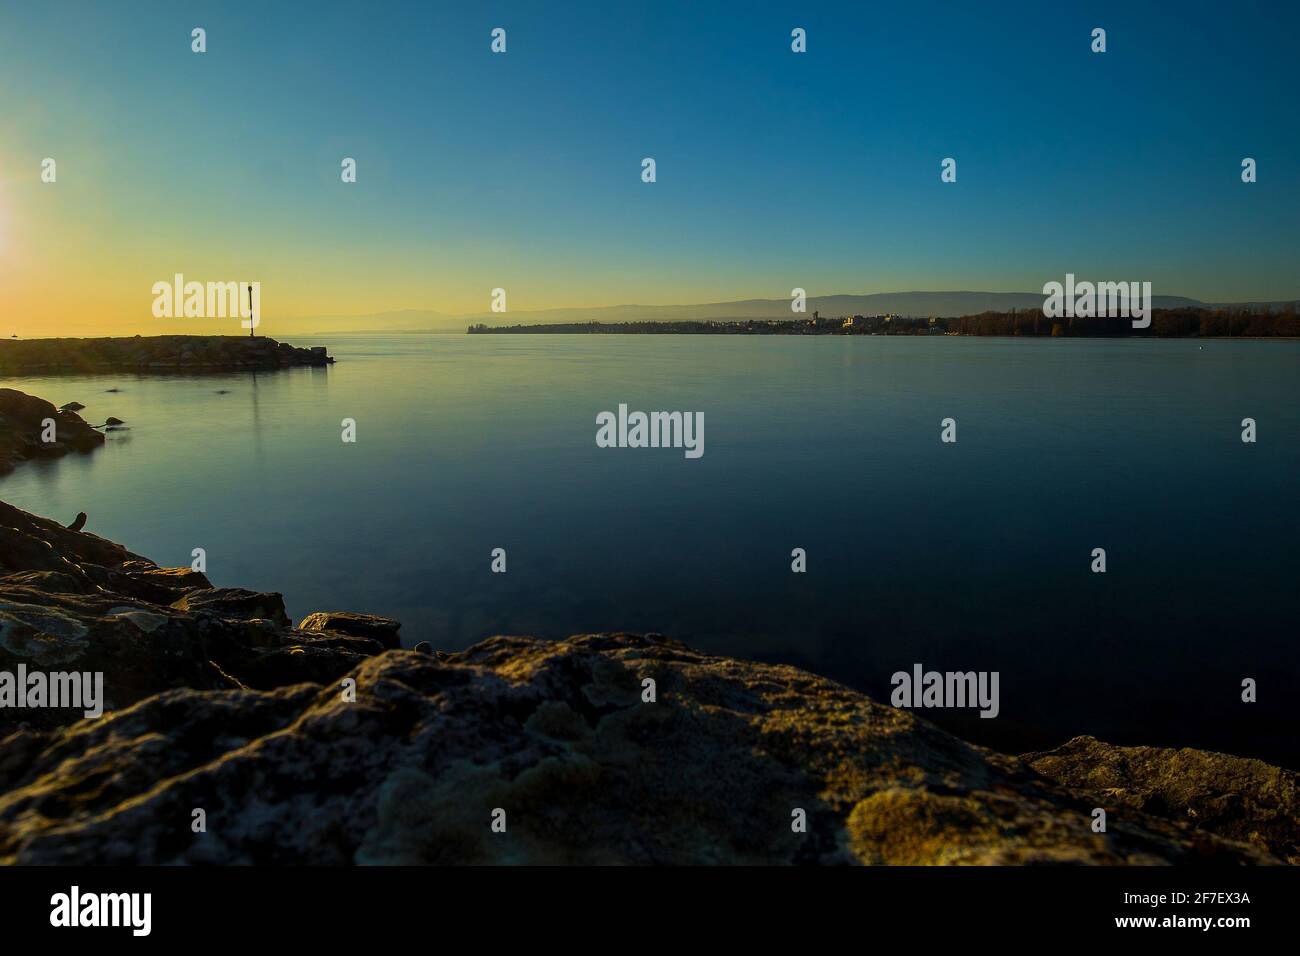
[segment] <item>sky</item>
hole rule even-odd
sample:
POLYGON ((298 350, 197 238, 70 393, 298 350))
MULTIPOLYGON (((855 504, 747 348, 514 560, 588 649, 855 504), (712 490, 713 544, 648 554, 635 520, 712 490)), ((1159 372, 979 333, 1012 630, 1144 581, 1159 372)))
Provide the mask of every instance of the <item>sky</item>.
POLYGON ((316 317, 415 309, 481 314, 500 286, 512 311, 634 303, 666 304, 845 293, 933 290, 1033 291, 1068 272, 1100 280, 1150 280, 1156 293, 1220 301, 1300 298, 1300 131, 1294 49, 1300 6, 1293 3, 734 3, 680 2, 362 3, 18 2, 0 2, 0 335, 240 332, 229 319, 154 318, 152 285, 172 279, 261 282, 264 332, 310 330, 316 317), (1257 159, 1258 183, 1241 183, 1241 158, 1257 159), (1092 28, 1107 29, 1107 53, 1090 52, 1092 28), (357 160, 357 183, 340 181, 342 158, 357 160), (506 54, 490 52, 492 28, 506 29, 506 54), (940 182, 943 158, 957 159, 957 182, 940 182), (207 53, 191 52, 192 28, 206 29, 207 53), (791 52, 793 28, 807 30, 807 53, 791 52), (642 158, 655 158, 657 182, 641 182, 642 158), (57 160, 57 182, 41 182, 43 158, 57 160))

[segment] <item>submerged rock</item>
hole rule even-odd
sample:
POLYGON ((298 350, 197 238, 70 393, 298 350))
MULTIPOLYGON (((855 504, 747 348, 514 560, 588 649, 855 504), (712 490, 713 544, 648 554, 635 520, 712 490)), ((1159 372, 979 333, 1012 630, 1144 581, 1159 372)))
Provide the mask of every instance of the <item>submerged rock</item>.
POLYGON ((104 444, 105 437, 89 425, 70 406, 60 410, 46 400, 10 388, 0 388, 0 475, 8 474, 19 463, 35 458, 63 456, 72 451, 88 452, 104 444), (54 442, 44 441, 48 421, 54 421, 54 442))

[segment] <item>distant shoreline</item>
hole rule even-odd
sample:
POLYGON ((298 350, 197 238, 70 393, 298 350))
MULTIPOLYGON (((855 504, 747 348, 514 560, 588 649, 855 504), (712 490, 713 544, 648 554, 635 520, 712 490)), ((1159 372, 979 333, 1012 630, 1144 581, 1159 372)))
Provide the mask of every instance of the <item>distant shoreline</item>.
POLYGON ((877 315, 808 316, 792 319, 758 319, 556 323, 506 326, 470 325, 466 334, 552 334, 767 335, 874 335, 1076 338, 1193 338, 1300 339, 1300 317, 1294 311, 1274 312, 1187 308, 1152 310, 1149 327, 1135 329, 1128 318, 1082 317, 1064 318, 1044 315, 1041 310, 984 313, 950 318, 877 315))

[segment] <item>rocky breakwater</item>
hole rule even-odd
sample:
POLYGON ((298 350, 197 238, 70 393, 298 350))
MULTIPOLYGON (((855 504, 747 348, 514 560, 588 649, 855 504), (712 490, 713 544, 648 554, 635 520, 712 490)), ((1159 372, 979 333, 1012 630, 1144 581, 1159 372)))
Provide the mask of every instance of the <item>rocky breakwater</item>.
POLYGON ((25 374, 55 372, 80 373, 122 371, 223 371, 271 369, 301 366, 324 366, 334 362, 324 347, 299 348, 265 337, 177 335, 68 339, 0 340, 0 374, 25 374))
POLYGON ((711 656, 654 634, 588 634, 556 642, 497 636, 461 652, 430 654, 400 649, 393 620, 322 611, 291 627, 278 595, 213 587, 190 569, 164 569, 106 540, 0 505, 0 672, 27 667, 103 670, 109 705, 99 719, 0 711, 0 861, 11 863, 469 863, 1264 864, 1295 857, 1295 773, 1207 752, 1117 748, 1083 739, 1050 754, 1010 757, 967 743, 908 711, 892 708, 800 669, 711 656), (1093 833, 1091 811, 1099 805, 1109 812, 1107 833, 1093 833), (206 833, 190 829, 194 808, 206 810, 206 833), (1195 786, 1175 783, 1192 766, 1195 786))
MULTIPOLYGON (((164 568, 96 535, 71 529, 0 502, 0 672, 15 673, 20 664, 30 673, 103 673, 104 711, 118 711, 170 689, 253 691, 271 689, 297 683, 334 681, 353 670, 364 659, 398 643, 396 621, 335 613, 315 616, 306 628, 293 628, 279 593, 214 587, 205 575, 187 568, 164 568)), ((80 722, 81 713, 71 708, 6 706, 0 686, 0 738, 14 731, 43 731, 80 722)))
POLYGON ((59 457, 72 452, 88 452, 105 443, 104 435, 82 419, 71 406, 59 409, 49 402, 13 389, 0 388, 0 476, 9 473, 20 462, 43 457, 59 457))

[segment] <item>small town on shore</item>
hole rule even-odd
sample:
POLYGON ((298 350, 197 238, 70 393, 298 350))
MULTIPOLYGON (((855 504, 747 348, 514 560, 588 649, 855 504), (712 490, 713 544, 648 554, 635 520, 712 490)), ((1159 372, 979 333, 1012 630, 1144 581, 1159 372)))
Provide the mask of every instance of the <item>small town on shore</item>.
POLYGON ((469 325, 468 334, 710 334, 733 335, 920 335, 1090 337, 1118 336, 1284 338, 1300 338, 1300 316, 1293 306, 1285 310, 1242 308, 1193 308, 1153 309, 1150 327, 1135 329, 1129 319, 1103 316, 1048 316, 1040 309, 1023 309, 953 317, 917 317, 892 314, 823 316, 815 310, 812 315, 788 319, 763 318, 719 320, 556 323, 501 326, 490 326, 482 322, 469 325))

